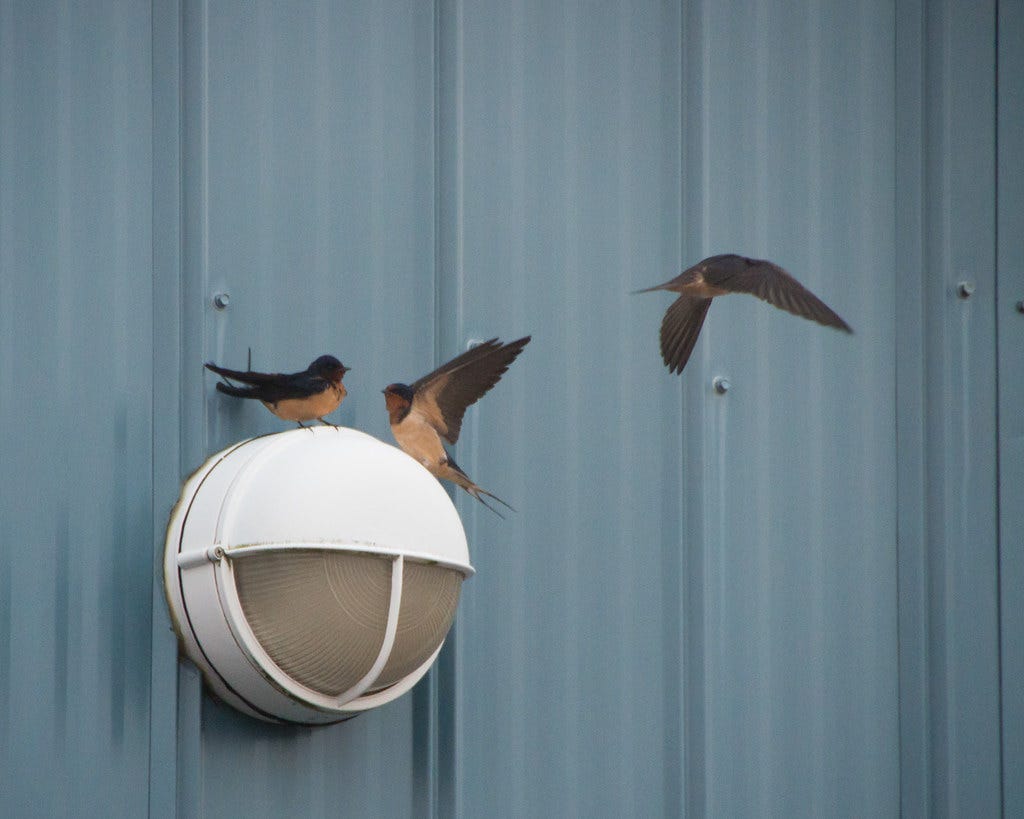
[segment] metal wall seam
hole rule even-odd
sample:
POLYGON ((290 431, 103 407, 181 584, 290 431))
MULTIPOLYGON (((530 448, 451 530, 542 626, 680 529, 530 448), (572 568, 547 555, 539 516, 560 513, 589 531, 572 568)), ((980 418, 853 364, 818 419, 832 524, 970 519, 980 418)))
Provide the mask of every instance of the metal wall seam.
POLYGON ((924 201, 923 166, 924 13, 921 0, 897 0, 895 5, 896 45, 894 57, 896 81, 896 162, 895 197, 897 257, 892 261, 900 283, 896 289, 895 410, 897 453, 897 521, 900 738, 900 805, 903 816, 925 816, 928 812, 930 786, 927 651, 927 569, 925 543, 926 528, 924 505, 924 373, 923 292, 924 283, 923 234, 924 201))
POLYGON ((997 816, 1000 812, 999 766, 989 760, 999 753, 999 702, 997 576, 995 348, 995 188, 995 0, 984 3, 947 0, 925 7, 924 128, 924 268, 923 319, 925 348, 924 381, 925 544, 928 573, 927 667, 931 779, 929 810, 937 814, 997 816), (961 281, 973 285, 975 293, 968 298, 958 291, 961 281))
MULTIPOLYGON (((153 294, 152 311, 153 387, 152 400, 153 567, 152 576, 152 645, 150 695, 149 817, 169 819, 178 815, 178 761, 181 750, 179 742, 178 647, 166 608, 163 579, 164 540, 171 501, 176 495, 181 475, 180 444, 181 402, 181 61, 182 38, 180 0, 167 0, 152 2, 152 226, 153 238, 152 261, 153 294)), ((198 738, 198 715, 196 711, 194 736, 198 738)))
POLYGON ((996 294, 998 423, 999 515, 1000 633, 1003 816, 1024 816, 1024 677, 1024 485, 1024 288, 1024 100, 1024 3, 998 2, 997 38, 997 235, 996 294))
MULTIPOLYGON (((180 104, 177 151, 172 161, 176 161, 180 200, 177 227, 179 232, 178 307, 179 414, 177 418, 177 486, 165 496, 173 501, 182 480, 205 459, 207 444, 203 372, 197 364, 207 358, 208 321, 221 319, 220 315, 211 318, 209 304, 209 138, 209 79, 208 0, 178 0, 175 8, 180 35, 176 77, 180 104)), ((178 726, 177 763, 177 816, 201 815, 203 803, 203 755, 202 730, 204 690, 201 675, 189 662, 179 659, 177 716, 178 726)))
MULTIPOLYGON (((442 751, 440 743, 441 726, 440 673, 438 662, 411 692, 413 703, 413 775, 414 788, 419 797, 416 801, 417 816, 427 819, 441 819, 444 815, 440 806, 442 784, 439 780, 439 762, 442 751)), ((442 42, 444 21, 440 0, 433 0, 433 38, 432 47, 433 101, 432 105, 433 127, 433 202, 432 227, 434 252, 432 260, 433 292, 433 361, 440 360, 438 329, 443 318, 440 276, 441 272, 441 199, 439 183, 441 172, 441 127, 440 102, 442 95, 442 42)))
MULTIPOLYGON (((437 365, 463 350, 465 342, 464 279, 464 151, 464 10, 462 0, 435 0, 434 195, 434 332, 433 337, 434 361, 437 365)), ((433 817, 457 817, 462 815, 462 789, 465 785, 461 760, 463 748, 459 739, 460 707, 459 694, 463 674, 460 648, 462 632, 461 616, 457 616, 436 664, 429 677, 433 727, 433 743, 430 800, 433 817)), ((466 520, 466 528, 471 546, 475 544, 473 520, 466 520)), ((456 496, 453 500, 465 520, 465 500, 456 496)))
POLYGON ((180 311, 182 328, 180 352, 182 365, 181 387, 180 454, 182 469, 187 473, 205 460, 208 448, 206 414, 208 399, 205 393, 203 371, 198 364, 215 352, 208 349, 211 321, 223 321, 226 317, 223 312, 213 316, 210 308, 209 231, 210 184, 209 179, 210 152, 209 137, 209 6, 207 0, 181 0, 182 40, 180 77, 182 98, 180 159, 181 165, 181 274, 180 311))
MULTIPOLYGON (((706 633, 705 610, 707 595, 705 518, 705 482, 702 476, 707 451, 703 434, 693 434, 693 430, 703 430, 707 422, 703 383, 707 376, 703 356, 692 356, 690 377, 679 384, 682 413, 679 480, 681 505, 680 536, 681 564, 680 593, 681 602, 680 637, 682 720, 682 813, 688 817, 705 817, 708 812, 706 756, 706 633)), ((684 31, 681 100, 683 161, 680 181, 683 222, 680 232, 681 270, 708 251, 710 229, 707 99, 709 93, 708 62, 711 45, 706 28, 706 3, 697 2, 684 5, 683 18, 684 31)))

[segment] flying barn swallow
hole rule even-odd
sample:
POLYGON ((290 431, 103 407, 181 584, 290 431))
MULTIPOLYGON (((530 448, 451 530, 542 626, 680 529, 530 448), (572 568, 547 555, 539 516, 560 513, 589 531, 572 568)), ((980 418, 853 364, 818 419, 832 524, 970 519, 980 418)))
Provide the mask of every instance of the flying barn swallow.
POLYGON ((666 283, 634 292, 639 293, 664 290, 680 293, 679 297, 668 309, 663 319, 660 332, 660 343, 663 360, 672 373, 681 372, 689 359, 713 298, 731 293, 747 293, 794 314, 849 333, 854 332, 842 318, 782 268, 769 261, 748 258, 734 254, 724 254, 706 258, 666 283))
POLYGON ((336 409, 348 392, 341 381, 348 369, 335 356, 323 355, 312 362, 306 370, 289 374, 236 371, 220 367, 210 362, 205 364, 206 368, 221 376, 248 385, 243 387, 223 382, 216 383, 217 390, 230 396, 260 400, 269 411, 283 420, 296 422, 302 428, 304 421, 318 420, 325 425, 324 417, 336 409))
POLYGON ((481 496, 487 496, 512 509, 505 501, 474 483, 446 452, 441 438, 454 445, 459 436, 465 410, 493 387, 530 340, 528 336, 506 344, 491 339, 463 353, 410 385, 395 383, 388 385, 383 391, 392 432, 400 447, 423 465, 435 476, 455 483, 501 517, 500 513, 481 496))

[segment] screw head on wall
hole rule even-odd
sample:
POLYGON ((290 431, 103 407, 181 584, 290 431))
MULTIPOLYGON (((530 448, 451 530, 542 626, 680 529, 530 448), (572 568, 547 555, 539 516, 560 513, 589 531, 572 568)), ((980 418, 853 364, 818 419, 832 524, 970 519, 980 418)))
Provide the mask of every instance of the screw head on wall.
POLYGON ((975 282, 968 280, 958 282, 957 289, 957 293, 961 299, 967 299, 971 297, 975 291, 976 287, 975 282))

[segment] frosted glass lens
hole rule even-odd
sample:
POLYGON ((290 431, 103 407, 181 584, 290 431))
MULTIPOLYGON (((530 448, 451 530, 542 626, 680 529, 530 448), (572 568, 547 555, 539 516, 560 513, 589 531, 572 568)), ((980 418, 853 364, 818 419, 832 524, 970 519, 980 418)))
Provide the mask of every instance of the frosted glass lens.
POLYGON ((340 552, 288 550, 240 557, 232 563, 239 598, 244 613, 259 643, 280 669, 308 688, 336 697, 360 681, 376 660, 384 639, 390 598, 392 559, 340 552))
POLYGON ((381 674, 373 684, 371 690, 381 690, 399 681, 422 665, 443 641, 453 621, 464 575, 450 568, 414 563, 406 560, 404 564, 402 590, 397 631, 393 649, 381 674))

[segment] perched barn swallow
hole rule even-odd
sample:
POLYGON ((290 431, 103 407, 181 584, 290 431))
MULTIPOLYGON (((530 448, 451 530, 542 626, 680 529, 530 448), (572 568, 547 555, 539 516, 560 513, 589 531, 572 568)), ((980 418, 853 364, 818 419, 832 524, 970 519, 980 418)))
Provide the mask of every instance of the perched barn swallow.
POLYGON ((489 340, 463 353, 410 385, 395 383, 388 385, 383 391, 393 434, 400 447, 437 477, 449 480, 461 487, 501 518, 500 512, 484 500, 485 495, 512 509, 505 501, 474 483, 446 452, 441 438, 455 445, 460 433, 461 423, 466 409, 493 387, 530 340, 528 336, 504 345, 496 339, 489 340))
POLYGON ((660 332, 660 345, 664 362, 673 373, 681 372, 689 359, 713 298, 730 293, 747 293, 794 314, 849 333, 854 332, 842 318, 782 268, 769 261, 748 258, 734 254, 724 254, 706 258, 666 283, 634 292, 639 293, 664 290, 680 293, 679 297, 668 309, 663 319, 660 332))
POLYGON ((220 367, 210 362, 205 364, 206 368, 227 379, 241 382, 249 386, 240 387, 229 383, 217 382, 216 387, 218 391, 236 397, 260 400, 272 413, 283 420, 296 422, 302 428, 304 421, 318 420, 325 424, 324 417, 336 409, 348 392, 341 381, 349 369, 332 355, 323 355, 312 362, 306 370, 289 374, 236 371, 220 367))

